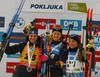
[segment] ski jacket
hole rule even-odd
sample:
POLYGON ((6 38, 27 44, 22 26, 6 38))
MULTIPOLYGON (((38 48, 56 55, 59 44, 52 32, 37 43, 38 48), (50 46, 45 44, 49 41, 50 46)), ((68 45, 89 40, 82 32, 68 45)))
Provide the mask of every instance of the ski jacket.
MULTIPOLYGON (((27 42, 21 42, 21 43, 11 46, 9 46, 9 43, 5 51, 6 54, 14 54, 18 52, 20 52, 20 56, 18 65, 28 66, 29 62, 28 64, 28 55, 27 46, 27 42)), ((36 42, 35 49, 36 50, 32 52, 33 48, 33 44, 29 43, 29 48, 31 52, 30 53, 30 57, 31 55, 32 57, 31 63, 30 64, 32 68, 36 69, 38 61, 39 49, 40 43, 39 45, 40 41, 39 43, 40 39, 38 42, 36 42), (32 56, 32 55, 33 55, 34 56, 32 56)), ((37 38, 41 39, 39 37, 37 38)))
POLYGON ((50 56, 47 60, 47 63, 51 65, 51 67, 56 68, 62 68, 62 67, 66 61, 67 55, 67 51, 66 53, 67 48, 65 47, 67 47, 65 43, 61 42, 62 41, 58 42, 52 41, 51 45, 51 49, 50 56))

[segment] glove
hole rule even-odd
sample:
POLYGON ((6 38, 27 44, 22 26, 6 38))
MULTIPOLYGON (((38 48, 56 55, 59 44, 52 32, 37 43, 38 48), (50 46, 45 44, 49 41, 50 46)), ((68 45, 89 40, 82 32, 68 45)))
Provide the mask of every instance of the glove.
POLYGON ((7 34, 5 33, 1 36, 5 38, 7 37, 7 34))
POLYGON ((90 52, 92 52, 92 56, 93 58, 95 54, 95 50, 92 46, 90 49, 90 52))
POLYGON ((41 72, 41 68, 37 69, 38 72, 40 73, 41 72))
POLYGON ((66 49, 67 49, 67 45, 64 41, 63 43, 63 48, 66 49))
POLYGON ((48 56, 42 56, 41 59, 41 61, 47 61, 48 56))

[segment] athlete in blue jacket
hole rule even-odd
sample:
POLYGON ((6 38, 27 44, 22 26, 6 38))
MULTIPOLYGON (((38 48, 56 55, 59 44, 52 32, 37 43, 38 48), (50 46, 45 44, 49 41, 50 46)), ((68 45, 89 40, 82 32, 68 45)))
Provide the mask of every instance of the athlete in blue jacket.
POLYGON ((67 49, 66 46, 67 45, 62 42, 62 26, 60 25, 54 25, 53 28, 52 33, 52 37, 51 48, 50 57, 46 56, 42 56, 41 60, 44 61, 48 62, 46 63, 50 65, 50 74, 51 76, 49 77, 63 77, 63 68, 62 70, 63 65, 66 61, 67 56, 65 55, 67 55, 66 52, 67 49))

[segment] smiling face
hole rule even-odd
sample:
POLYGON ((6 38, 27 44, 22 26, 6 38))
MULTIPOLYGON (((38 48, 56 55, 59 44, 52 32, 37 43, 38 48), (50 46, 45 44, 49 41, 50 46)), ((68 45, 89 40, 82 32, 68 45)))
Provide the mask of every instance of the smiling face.
POLYGON ((29 37, 29 41, 33 44, 35 44, 37 39, 38 38, 36 34, 30 34, 29 37))
POLYGON ((52 37, 54 41, 57 41, 61 39, 61 33, 59 31, 55 31, 52 33, 52 37))
POLYGON ((74 48, 78 46, 78 44, 74 39, 70 39, 69 42, 69 47, 73 49, 74 48))

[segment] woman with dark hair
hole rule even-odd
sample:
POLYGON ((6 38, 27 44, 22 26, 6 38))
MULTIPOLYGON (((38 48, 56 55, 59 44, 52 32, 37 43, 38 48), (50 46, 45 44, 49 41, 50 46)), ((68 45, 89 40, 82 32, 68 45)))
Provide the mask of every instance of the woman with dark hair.
POLYGON ((5 51, 6 54, 14 54, 18 52, 20 52, 20 55, 19 62, 13 73, 13 76, 11 77, 36 77, 37 73, 38 69, 37 71, 38 58, 39 52, 40 42, 41 40, 39 36, 38 35, 38 30, 35 28, 31 28, 29 32, 27 38, 26 36, 26 41, 20 43, 12 46, 9 46, 9 43, 5 51))
MULTIPOLYGON (((81 47, 81 43, 78 35, 74 34, 71 34, 69 37, 69 47, 67 51, 68 52, 68 56, 66 62, 66 76, 64 77, 84 77, 83 63, 84 61, 85 63, 85 49, 84 51, 81 47)), ((94 68, 95 64, 95 58, 94 53, 92 56, 91 68, 94 68)), ((94 48, 90 48, 90 51, 93 53, 95 52, 94 48)))

